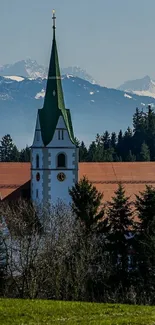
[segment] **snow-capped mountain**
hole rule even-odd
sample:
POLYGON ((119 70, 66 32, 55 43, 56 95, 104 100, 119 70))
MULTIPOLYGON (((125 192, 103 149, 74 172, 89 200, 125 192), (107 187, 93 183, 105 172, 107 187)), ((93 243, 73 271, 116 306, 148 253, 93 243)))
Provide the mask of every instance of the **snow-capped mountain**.
MULTIPOLYGON (((0 66, 0 75, 3 76, 20 76, 30 78, 43 78, 41 79, 47 78, 48 68, 38 64, 35 60, 28 59, 26 60, 22 60, 17 62, 13 64, 7 64, 3 66, 0 66)), ((61 74, 64 75, 72 75, 72 76, 81 78, 88 81, 92 83, 96 83, 92 76, 87 73, 87 72, 79 67, 67 67, 69 68, 64 68, 61 70, 61 74)))
POLYGON ((71 75, 71 76, 80 78, 90 82, 90 83, 95 84, 97 83, 93 78, 92 76, 88 74, 86 70, 82 69, 81 68, 77 66, 78 67, 71 67, 63 68, 61 71, 62 75, 71 75))
MULTIPOLYGON (((96 84, 92 84, 85 80, 67 75, 62 78, 66 107, 70 109, 72 117, 75 134, 80 140, 84 140, 86 144, 90 143, 95 137, 97 133, 102 134, 106 129, 110 132, 114 131, 118 132, 120 128, 124 130, 128 127, 132 125, 132 117, 137 107, 145 109, 149 103, 155 106, 155 98, 138 96, 135 94, 131 94, 119 90, 102 87, 96 84)), ((25 146, 26 144, 31 145, 36 121, 37 109, 42 107, 45 94, 46 83, 46 79, 39 78, 35 79, 27 78, 16 76, 0 76, 0 138, 7 133, 11 134, 12 137, 19 147, 25 146)))
POLYGON ((17 62, 13 64, 7 64, 3 66, 0 66, 0 75, 3 76, 21 76, 29 78, 46 78, 47 74, 47 69, 43 66, 38 64, 35 60, 27 59, 26 60, 22 60, 17 62))
POLYGON ((145 78, 135 80, 127 81, 117 89, 125 91, 127 92, 136 94, 140 96, 147 96, 155 98, 155 81, 151 80, 152 79, 148 76, 143 77, 145 78))

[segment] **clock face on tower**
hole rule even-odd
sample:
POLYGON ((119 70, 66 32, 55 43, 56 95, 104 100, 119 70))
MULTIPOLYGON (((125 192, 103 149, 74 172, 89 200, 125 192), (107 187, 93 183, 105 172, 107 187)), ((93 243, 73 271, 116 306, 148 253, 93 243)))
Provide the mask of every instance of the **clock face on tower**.
POLYGON ((60 172, 57 176, 58 181, 63 182, 65 180, 66 176, 63 172, 60 172))

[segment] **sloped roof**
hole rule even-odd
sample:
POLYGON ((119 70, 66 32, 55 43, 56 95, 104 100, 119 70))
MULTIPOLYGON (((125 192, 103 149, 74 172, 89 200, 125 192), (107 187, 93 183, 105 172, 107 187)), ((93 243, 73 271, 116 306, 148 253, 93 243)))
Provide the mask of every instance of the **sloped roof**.
MULTIPOLYGON (((104 194, 104 202, 109 201, 114 194, 117 189, 119 181, 120 183, 121 181, 125 188, 127 196, 131 196, 131 200, 134 201, 134 195, 144 190, 146 185, 150 185, 155 186, 155 162, 116 162, 112 163, 110 162, 96 163, 98 162, 91 163, 79 163, 79 179, 85 176, 94 184, 98 190, 104 194)), ((30 170, 30 163, 4 163, 0 162, 0 195, 3 199, 10 195, 13 192, 29 181, 31 173, 30 170)))
POLYGON ((4 163, 0 162, 0 198, 4 199, 4 198, 8 196, 30 180, 30 163, 4 163))

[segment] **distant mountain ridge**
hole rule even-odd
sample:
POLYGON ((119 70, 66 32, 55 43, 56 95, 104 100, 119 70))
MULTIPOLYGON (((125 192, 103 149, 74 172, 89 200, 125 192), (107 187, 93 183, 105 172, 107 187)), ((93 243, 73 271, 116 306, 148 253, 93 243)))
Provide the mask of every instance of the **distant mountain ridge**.
POLYGON ((145 76, 145 77, 140 79, 127 81, 125 83, 118 87, 119 90, 122 90, 127 92, 136 94, 140 96, 147 96, 155 98, 155 81, 152 80, 149 76, 145 76))
MULTIPOLYGON (((127 127, 132 125, 132 117, 137 107, 145 109, 149 103, 155 106, 155 98, 138 96, 135 94, 131 94, 119 90, 102 87, 96 84, 93 84, 83 79, 69 75, 65 75, 62 79, 66 108, 70 108, 72 117, 75 134, 78 138, 88 144, 94 139, 97 133, 102 134, 106 129, 110 132, 115 131, 117 132, 121 129, 126 130, 127 127)), ((0 137, 9 132, 19 147, 19 148, 23 147, 27 144, 31 146, 33 137, 37 113, 37 109, 42 108, 45 93, 46 83, 46 79, 38 78, 37 79, 20 77, 15 75, 11 76, 0 77, 0 137)))
MULTIPOLYGON (((38 64, 36 60, 26 59, 27 60, 22 60, 17 62, 13 64, 8 64, 1 66, 0 67, 0 75, 3 76, 19 76, 29 78, 35 78, 33 79, 39 78, 43 78, 41 79, 47 78, 48 70, 48 68, 38 64)), ((77 66, 78 67, 70 67, 61 69, 61 74, 64 75, 71 75, 75 77, 78 77, 88 81, 92 83, 96 83, 92 76, 87 73, 86 70, 82 69, 81 68, 77 66)))

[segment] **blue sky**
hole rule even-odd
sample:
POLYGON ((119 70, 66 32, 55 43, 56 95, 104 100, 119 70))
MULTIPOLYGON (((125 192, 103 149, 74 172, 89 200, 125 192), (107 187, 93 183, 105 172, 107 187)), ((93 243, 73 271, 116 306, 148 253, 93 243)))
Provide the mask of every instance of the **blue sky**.
POLYGON ((60 63, 62 67, 77 65, 85 69, 99 82, 103 85, 112 87, 119 86, 123 81, 142 77, 147 74, 155 79, 155 0, 67 0, 0 0, 0 64, 10 63, 30 57, 37 60, 37 62, 48 66, 50 53, 52 36, 52 9, 56 8, 57 24, 57 39, 59 50, 60 63))

